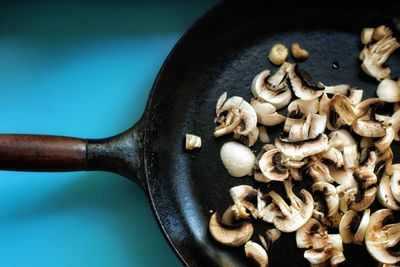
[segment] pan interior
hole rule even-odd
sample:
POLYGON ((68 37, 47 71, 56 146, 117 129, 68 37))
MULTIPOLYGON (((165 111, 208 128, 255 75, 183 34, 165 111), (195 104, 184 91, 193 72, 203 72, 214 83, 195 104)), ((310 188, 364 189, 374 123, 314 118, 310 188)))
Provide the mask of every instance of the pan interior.
MULTIPOLYGON (((390 0, 383 6, 344 7, 337 1, 335 6, 306 6, 299 3, 283 13, 274 12, 281 7, 259 3, 240 4, 227 0, 212 10, 189 31, 170 55, 156 80, 148 107, 145 147, 146 170, 149 192, 156 215, 167 237, 185 263, 195 266, 247 266, 249 262, 244 255, 244 248, 229 248, 221 246, 212 240, 208 233, 208 222, 212 211, 220 211, 232 204, 228 190, 235 185, 246 184, 265 189, 268 185, 255 182, 252 177, 234 178, 227 173, 220 160, 219 151, 223 143, 233 139, 231 135, 216 139, 213 136, 216 99, 225 91, 231 96, 238 95, 248 100, 252 97, 250 87, 253 77, 264 69, 277 70, 267 59, 267 54, 272 45, 279 42, 289 47, 294 42, 298 42, 310 52, 310 58, 298 64, 317 80, 329 85, 348 83, 364 90, 364 98, 374 96, 378 83, 362 72, 358 55, 362 48, 359 37, 362 27, 385 24, 398 31, 398 20, 391 14, 399 14, 399 4, 390 0), (200 150, 189 152, 184 150, 184 133, 191 133, 201 136, 203 145, 200 150), (338 64, 339 68, 332 68, 333 63, 338 64)), ((294 234, 284 234, 271 248, 268 253, 271 265, 288 266, 310 266, 303 256, 304 251, 296 248, 294 234)), ((375 266, 376 264, 363 247, 345 246, 345 255, 347 259, 343 266, 375 266)), ((397 51, 388 62, 395 78, 400 72, 400 55, 397 51)), ((257 226, 258 230, 265 230, 274 226, 265 223, 257 226)), ((269 131, 271 139, 281 130, 281 126, 269 131)), ((395 163, 400 160, 397 144, 393 149, 396 156, 395 163)), ((259 151, 260 146, 254 146, 255 150, 259 151)))

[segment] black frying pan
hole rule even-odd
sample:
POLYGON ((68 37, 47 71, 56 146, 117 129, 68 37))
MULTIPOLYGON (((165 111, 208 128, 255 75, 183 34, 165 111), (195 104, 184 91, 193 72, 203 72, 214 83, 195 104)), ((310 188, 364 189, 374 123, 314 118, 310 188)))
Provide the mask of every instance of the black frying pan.
MULTIPOLYGON (((243 248, 229 248, 221 246, 211 239, 208 233, 209 210, 224 210, 231 202, 228 192, 230 187, 240 184, 249 184, 259 188, 266 185, 256 183, 251 177, 238 179, 229 176, 220 161, 219 152, 221 145, 232 137, 213 138, 215 102, 222 92, 227 91, 231 96, 240 95, 247 99, 251 98, 250 85, 253 77, 263 69, 277 69, 268 62, 266 55, 269 49, 275 42, 282 42, 288 46, 293 42, 298 42, 310 52, 311 57, 300 65, 313 74, 314 78, 328 84, 350 83, 365 90, 364 97, 373 97, 377 83, 361 71, 358 56, 360 50, 359 33, 363 27, 385 24, 395 29, 397 36, 400 28, 400 2, 393 1, 378 1, 350 6, 350 2, 340 1, 318 4, 281 2, 225 1, 211 10, 196 23, 177 44, 165 62, 157 77, 143 118, 129 130, 117 136, 100 140, 89 140, 61 137, 21 135, 0 135, 0 168, 11 170, 50 171, 103 170, 116 172, 138 183, 146 192, 153 207, 156 218, 171 246, 186 265, 195 266, 244 266, 250 264, 244 255, 243 248), (203 146, 199 151, 186 152, 183 146, 185 133, 194 133, 202 136, 203 146), (339 65, 338 69, 332 67, 333 63, 339 65)), ((303 258, 303 251, 296 248, 293 234, 282 236, 268 252, 272 266, 310 266, 303 258)), ((377 266, 363 247, 345 246, 345 255, 347 260, 343 266, 377 266)), ((400 56, 398 52, 388 61, 395 76, 400 70, 400 56)), ((394 151, 398 160, 398 147, 393 147, 394 151)))

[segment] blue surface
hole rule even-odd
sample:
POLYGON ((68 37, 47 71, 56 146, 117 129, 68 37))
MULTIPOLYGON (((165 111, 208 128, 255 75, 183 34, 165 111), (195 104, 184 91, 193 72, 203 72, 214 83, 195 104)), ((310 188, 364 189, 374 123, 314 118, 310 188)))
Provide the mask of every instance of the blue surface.
MULTIPOLYGON (((139 119, 144 109, 151 86, 162 63, 172 47, 187 28, 216 1, 199 1, 194 3, 189 1, 159 2, 152 1, 144 3, 115 1, 111 3, 92 1, 80 2, 0 3, 0 133, 29 133, 63 135, 87 138, 109 137, 128 128, 139 119)), ((181 264, 164 239, 156 223, 145 195, 137 185, 117 175, 102 172, 50 173, 22 173, 1 171, 0 176, 0 266, 27 267, 66 266, 108 266, 180 266, 181 264)))

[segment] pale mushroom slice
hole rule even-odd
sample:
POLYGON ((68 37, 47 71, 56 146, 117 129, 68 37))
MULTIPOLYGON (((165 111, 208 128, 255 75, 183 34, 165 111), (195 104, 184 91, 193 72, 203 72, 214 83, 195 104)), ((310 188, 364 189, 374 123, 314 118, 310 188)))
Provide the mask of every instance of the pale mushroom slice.
POLYGON ((260 267, 267 267, 269 264, 269 259, 267 253, 263 247, 257 243, 256 243, 252 241, 247 241, 244 247, 246 257, 250 258, 260 267))
POLYGON ((234 96, 221 103, 226 97, 224 93, 217 102, 216 111, 216 120, 219 124, 216 128, 214 132, 214 136, 217 137, 233 132, 240 135, 248 135, 253 129, 257 127, 257 115, 254 110, 252 106, 242 98, 237 96, 234 96))
MULTIPOLYGON (((394 199, 395 199, 397 206, 400 206, 400 170, 393 167, 399 166, 397 165, 393 165, 392 167, 391 176, 389 180, 390 191, 392 194, 394 199)), ((386 176, 385 174, 384 176, 386 176)))
POLYGON ((311 121, 308 136, 308 138, 312 139, 317 137, 320 134, 324 133, 326 128, 327 119, 326 115, 312 114, 311 115, 311 121))
POLYGON ((221 159, 224 166, 227 170, 230 175, 234 177, 241 177, 252 174, 256 158, 252 151, 247 147, 237 142, 231 142, 226 143, 221 147, 220 154, 221 159))
POLYGON ((386 134, 377 141, 375 142, 375 146, 379 152, 383 152, 388 148, 389 148, 391 144, 394 139, 395 133, 392 127, 388 127, 387 129, 386 127, 386 134))
MULTIPOLYGON (((291 100, 292 96, 291 90, 287 86, 285 80, 285 76, 282 77, 282 80, 279 80, 273 84, 270 83, 272 76, 270 70, 264 70, 255 76, 252 83, 251 88, 253 96, 256 98, 269 103, 273 105, 278 109, 282 108, 289 104, 290 100, 291 100)), ((280 75, 274 76, 280 78, 282 72, 286 72, 286 66, 287 65, 283 64, 276 74, 280 75)))
POLYGON ((288 63, 287 71, 290 84, 293 90, 295 95, 299 98, 305 100, 312 100, 320 97, 324 93, 324 88, 321 84, 317 84, 313 81, 308 73, 300 69, 297 64, 293 63, 293 64, 288 63))
POLYGON ((349 101, 352 105, 356 105, 360 103, 362 100, 363 94, 363 90, 359 89, 350 88, 346 96, 349 100, 349 101))
MULTIPOLYGON (((394 189, 397 194, 399 191, 399 187, 398 183, 400 176, 398 171, 393 173, 392 177, 389 176, 385 174, 383 175, 379 184, 377 197, 382 206, 383 206, 392 210, 400 210, 400 204, 396 198, 395 199, 394 194, 392 188, 394 189), (393 178, 393 176, 398 176, 394 180, 393 178), (392 181, 396 180, 398 181, 392 181)), ((398 196, 400 195, 395 194, 398 196)))
POLYGON ((257 122, 263 125, 268 126, 273 126, 281 123, 285 121, 286 117, 276 112, 276 108, 271 104, 266 102, 262 102, 258 100, 253 98, 250 103, 251 105, 254 109, 257 116, 257 122))
POLYGON ((392 120, 392 127, 394 131, 394 140, 396 141, 400 141, 400 134, 399 136, 400 130, 400 110, 399 110, 394 113, 393 114, 391 118, 392 120))
POLYGON ((325 229, 319 221, 313 218, 310 218, 303 226, 296 231, 296 244, 298 248, 310 248, 313 244, 313 240, 312 240, 314 235, 320 235, 320 236, 324 235, 325 231, 325 229))
POLYGON ((372 38, 373 40, 378 41, 385 37, 392 36, 392 32, 390 28, 384 25, 381 25, 377 27, 373 30, 372 38))
POLYGON ((192 150, 196 148, 200 148, 202 144, 201 139, 199 136, 192 134, 186 134, 185 137, 185 146, 186 150, 192 150))
POLYGON ((228 227, 223 225, 217 218, 217 213, 214 213, 211 217, 209 223, 209 230, 212 237, 218 242, 222 244, 227 246, 238 247, 246 243, 250 239, 252 235, 254 230, 252 224, 249 222, 244 222, 240 225, 236 227, 228 227))
POLYGON ((305 115, 307 116, 309 113, 314 114, 318 113, 319 109, 319 99, 317 98, 315 99, 309 100, 297 99, 291 102, 288 107, 288 113, 296 112, 300 112, 305 115))
POLYGON ((382 137, 386 134, 386 130, 383 124, 373 118, 368 114, 367 114, 355 120, 352 126, 353 131, 359 135, 365 137, 382 137))
MULTIPOLYGON (((378 178, 380 178, 383 174, 384 173, 388 173, 386 174, 391 175, 393 169, 392 168, 392 163, 394 156, 391 147, 389 147, 383 152, 378 154, 378 155, 375 166, 374 171, 378 178)), ((361 154, 360 157, 361 159, 361 154)))
POLYGON ((326 114, 328 111, 329 107, 330 99, 326 93, 323 93, 321 97, 320 96, 319 109, 319 114, 322 115, 326 115, 326 114))
POLYGON ((391 72, 390 67, 383 67, 383 65, 394 51, 400 46, 395 37, 386 36, 375 43, 371 45, 365 47, 361 52, 359 58, 363 61, 361 67, 365 73, 372 77, 376 78, 379 81, 390 76, 391 72))
POLYGON ((344 213, 344 214, 340 222, 339 227, 339 232, 341 236, 342 240, 344 244, 348 244, 353 243, 354 239, 354 236, 360 224, 360 218, 355 210, 349 210, 344 213))
POLYGON ((263 155, 260 160, 259 159, 258 165, 263 175, 269 179, 269 180, 282 181, 288 178, 289 177, 289 173, 288 169, 283 163, 283 156, 281 152, 277 149, 272 149, 263 154, 263 155))
POLYGON ((344 164, 344 155, 337 149, 333 147, 329 147, 328 149, 316 155, 316 157, 335 166, 337 168, 341 168, 344 164))
POLYGON ((363 28, 362 32, 361 33, 361 43, 365 45, 371 42, 372 41, 372 37, 375 29, 373 28, 363 28))
POLYGON ((341 151, 347 146, 353 145, 357 145, 357 143, 351 133, 345 129, 338 129, 340 130, 333 131, 329 133, 329 146, 334 147, 341 151))
POLYGON ((270 228, 272 229, 268 229, 264 234, 259 234, 258 237, 263 247, 268 251, 273 243, 280 238, 280 237, 282 233, 281 231, 275 228, 270 228))
POLYGON ((252 215, 255 218, 259 217, 258 216, 258 211, 256 206, 257 204, 257 197, 258 191, 252 187, 248 185, 240 185, 230 188, 229 192, 232 199, 235 204, 235 205, 244 211, 249 210, 252 215))
POLYGON ((324 202, 320 205, 322 205, 327 208, 326 212, 326 216, 329 217, 333 216, 334 214, 338 212, 339 206, 339 197, 337 193, 336 188, 335 186, 329 183, 323 182, 317 182, 312 185, 312 189, 314 197, 314 202, 324 202))
POLYGON ((384 79, 380 82, 376 91, 377 95, 382 101, 390 103, 395 103, 400 101, 400 86, 398 81, 395 81, 388 78, 387 78, 385 79, 384 79))
POLYGON ((268 144, 266 143, 270 143, 270 139, 266 128, 265 126, 258 126, 259 136, 259 140, 263 143, 268 144))
POLYGON ((324 85, 324 92, 330 94, 334 95, 335 94, 347 95, 349 89, 351 88, 349 84, 340 84, 338 85, 330 86, 324 85))
POLYGON ((386 224, 389 220, 393 218, 393 214, 391 210, 387 209, 381 209, 376 211, 371 215, 365 238, 365 242, 367 250, 371 256, 381 263, 390 264, 395 264, 400 261, 400 256, 399 251, 393 251, 392 248, 396 246, 400 239, 400 223, 386 224))
POLYGON ((353 244, 362 245, 363 240, 364 240, 367 229, 369 223, 370 217, 370 209, 366 209, 365 211, 364 209, 363 217, 362 215, 361 221, 357 230, 354 236, 353 244))
POLYGON ((306 157, 320 153, 328 149, 329 148, 328 141, 328 137, 324 134, 319 134, 317 137, 310 139, 302 141, 292 142, 279 136, 279 137, 275 139, 275 146, 287 157, 294 160, 301 160, 306 157))
POLYGON ((273 221, 276 228, 283 232, 289 233, 295 231, 305 224, 311 217, 313 212, 314 201, 312 196, 307 190, 303 189, 300 192, 302 199, 301 199, 294 194, 292 187, 291 179, 283 181, 285 190, 290 201, 291 205, 289 206, 281 196, 272 190, 269 194, 272 199, 274 204, 278 206, 283 216, 276 216, 273 221))
POLYGON ((267 194, 263 194, 259 189, 258 193, 257 198, 257 210, 258 218, 263 220, 264 221, 269 223, 273 223, 274 218, 277 216, 284 216, 276 205, 270 201, 272 201, 269 195, 267 194))
POLYGON ((307 166, 307 170, 308 174, 312 179, 314 183, 321 182, 325 182, 332 183, 335 181, 334 180, 330 173, 328 166, 320 161, 321 160, 312 160, 307 166))
POLYGON ((329 103, 329 107, 326 114, 327 118, 327 128, 332 131, 337 130, 343 125, 351 125, 355 121, 357 117, 356 112, 351 103, 347 97, 342 95, 337 94, 332 97, 329 103))
POLYGON ((344 168, 347 169, 352 169, 358 167, 358 156, 357 145, 352 145, 348 146, 345 146, 343 150, 343 156, 344 168))

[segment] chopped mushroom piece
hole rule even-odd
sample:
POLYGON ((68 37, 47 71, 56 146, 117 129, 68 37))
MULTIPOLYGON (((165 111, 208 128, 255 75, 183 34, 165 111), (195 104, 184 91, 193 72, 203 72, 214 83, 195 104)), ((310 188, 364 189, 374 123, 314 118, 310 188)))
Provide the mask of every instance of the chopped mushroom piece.
MULTIPOLYGON (((400 170, 394 167, 398 165, 392 165, 392 168, 390 180, 390 190, 396 202, 397 206, 400 206, 400 170)), ((383 181, 383 178, 382 179, 383 181)))
POLYGON ((295 95, 301 99, 306 100, 312 100, 318 98, 323 94, 324 88, 321 84, 317 84, 313 81, 308 73, 304 71, 299 69, 297 64, 292 64, 288 63, 287 71, 288 73, 289 81, 293 90, 295 95))
MULTIPOLYGON (((383 206, 392 210, 400 210, 400 204, 396 199, 392 190, 392 185, 394 185, 394 189, 398 192, 398 188, 400 188, 399 184, 395 185, 398 181, 397 177, 393 180, 394 173, 392 177, 392 178, 385 174, 384 174, 379 184, 377 197, 382 206, 383 206), (391 182, 394 180, 397 180, 396 182, 391 182)), ((396 176, 399 176, 397 173, 396 176)))
POLYGON ((276 43, 271 49, 268 55, 269 60, 274 64, 276 65, 280 65, 282 64, 287 60, 288 56, 288 49, 282 44, 280 43, 276 43))
POLYGON ((281 152, 277 149, 272 149, 263 154, 258 164, 259 167, 264 176, 271 180, 280 181, 282 181, 289 177, 289 172, 287 167, 283 165, 283 156, 281 152))
POLYGON ((196 148, 200 148, 202 144, 201 143, 201 138, 198 136, 191 134, 186 134, 185 139, 186 139, 185 146, 186 150, 192 150, 196 148))
POLYGON ((376 27, 373 32, 372 37, 373 40, 378 41, 385 37, 391 36, 392 34, 392 32, 389 27, 385 26, 386 25, 382 25, 377 27, 376 27))
POLYGON ((312 189, 314 197, 319 201, 314 200, 316 201, 314 202, 323 201, 323 205, 326 205, 326 209, 327 209, 326 213, 327 217, 330 217, 337 213, 339 208, 339 199, 335 186, 329 183, 323 182, 317 182, 312 185, 312 189))
POLYGON ((285 156, 294 160, 301 160, 306 157, 320 153, 328 149, 329 148, 328 143, 328 137, 324 134, 320 134, 316 137, 311 139, 295 142, 288 141, 287 139, 284 139, 280 136, 275 139, 275 145, 285 156))
POLYGON ((267 230, 264 235, 261 235, 261 234, 258 236, 263 247, 268 251, 271 246, 276 240, 280 238, 282 232, 279 230, 275 228, 273 228, 267 230))
POLYGON ((255 163, 255 156, 251 150, 247 147, 237 142, 227 142, 221 147, 220 156, 223 164, 231 176, 236 177, 242 177, 247 175, 251 175, 253 171, 253 167, 255 163))
POLYGON ((361 66, 365 73, 372 77, 376 78, 379 81, 390 76, 391 72, 390 67, 383 67, 383 65, 394 51, 400 46, 395 37, 385 36, 374 44, 365 47, 360 54, 360 58, 363 62, 361 66))
POLYGON ((303 189, 300 192, 302 199, 301 199, 294 194, 292 187, 291 179, 283 181, 285 190, 290 201, 291 205, 289 206, 280 195, 273 191, 272 190, 269 194, 272 199, 274 204, 281 210, 282 216, 275 216, 273 222, 276 228, 285 233, 294 232, 302 226, 311 218, 313 210, 314 202, 311 194, 307 190, 303 189))
POLYGON ((366 115, 356 119, 352 125, 352 127, 353 131, 359 135, 365 137, 381 137, 385 135, 386 134, 386 130, 382 123, 373 119, 372 119, 370 115, 366 115))
POLYGON ((242 245, 246 243, 251 237, 253 233, 253 225, 249 222, 244 222, 240 225, 236 227, 227 227, 217 220, 217 213, 214 213, 211 217, 209 223, 209 230, 211 235, 215 240, 224 245, 229 246, 237 247, 242 245))
POLYGON ((249 147, 251 147, 257 142, 259 135, 259 131, 258 127, 256 127, 246 135, 241 135, 236 133, 234 134, 234 138, 238 140, 245 145, 249 147))
POLYGON ((319 99, 317 98, 312 100, 307 100, 297 99, 291 102, 288 107, 288 112, 289 114, 293 112, 299 112, 307 116, 310 113, 314 114, 318 112, 319 108, 319 99))
POLYGON ((394 131, 394 140, 396 141, 400 141, 400 134, 399 136, 400 130, 400 109, 393 114, 391 118, 392 120, 392 127, 394 131))
POLYGON ((374 33, 375 28, 364 28, 361 33, 361 40, 362 44, 366 45, 367 44, 371 42, 372 41, 372 37, 374 33))
POLYGON ((309 52, 301 47, 299 43, 296 42, 292 44, 291 48, 291 52, 294 58, 301 60, 304 60, 308 58, 309 54, 309 52))
POLYGON ((267 130, 265 126, 260 126, 258 127, 259 133, 259 140, 263 143, 270 143, 270 138, 269 138, 267 130))
POLYGON ((362 101, 363 91, 364 90, 354 89, 349 89, 348 94, 347 92, 347 96, 349 100, 349 102, 353 105, 357 105, 362 101))
POLYGON ((387 224, 389 220, 393 218, 393 214, 391 210, 387 209, 381 209, 376 211, 371 215, 365 238, 366 247, 370 255, 378 261, 382 263, 389 264, 395 264, 400 261, 399 251, 393 251, 392 248, 396 246, 400 239, 400 223, 387 224))
POLYGON ((348 146, 345 146, 343 150, 343 156, 344 168, 347 169, 352 169, 358 167, 358 158, 357 145, 352 145, 348 146))
POLYGON ((267 267, 269 263, 269 261, 267 253, 264 248, 260 245, 252 241, 247 241, 244 247, 246 257, 251 258, 254 262, 258 264, 259 267, 267 267))
POLYGON ((327 116, 327 128, 330 130, 337 130, 343 125, 350 125, 354 122, 356 118, 356 114, 354 109, 352 105, 346 96, 336 94, 330 101, 326 116, 327 116))
POLYGON ((271 104, 266 102, 262 102, 256 99, 251 99, 251 105, 254 109, 257 115, 257 119, 258 123, 259 123, 266 126, 273 126, 281 123, 285 121, 286 117, 276 112, 276 108, 271 104))
POLYGON ((350 132, 345 129, 338 129, 340 130, 332 131, 329 135, 329 145, 336 148, 341 151, 343 150, 345 146, 354 145, 356 145, 357 144, 354 138, 350 133, 350 132))

